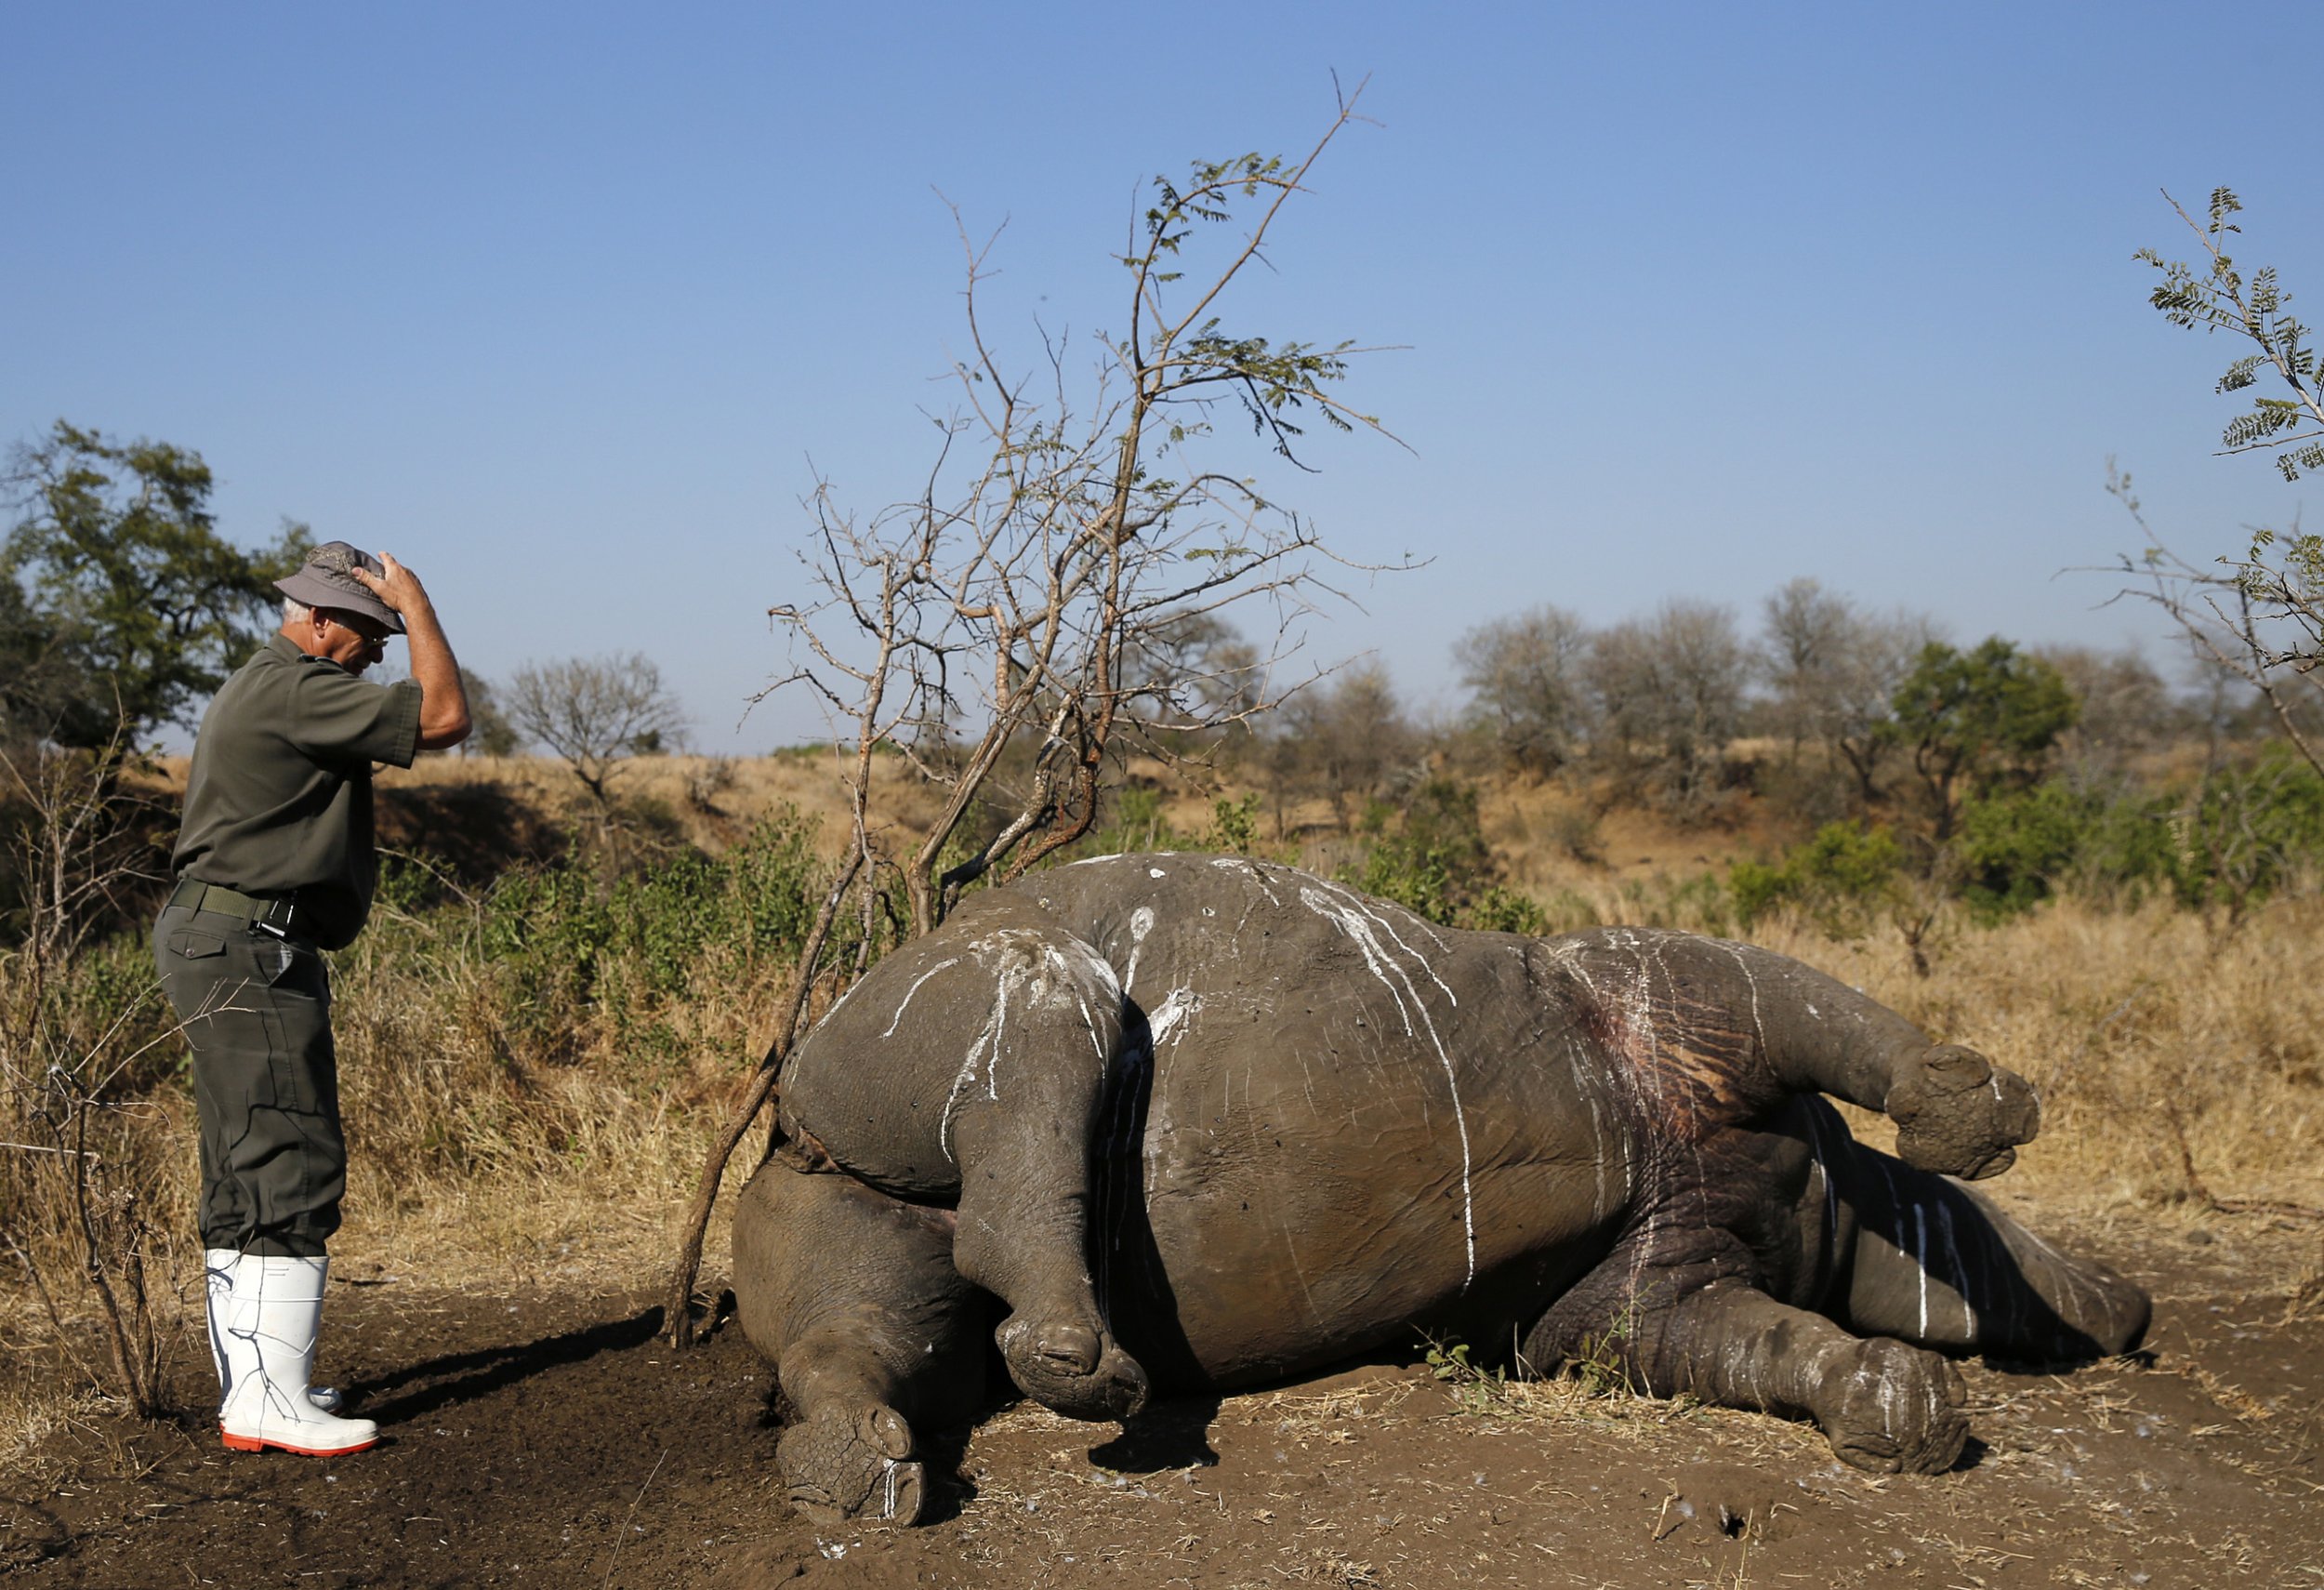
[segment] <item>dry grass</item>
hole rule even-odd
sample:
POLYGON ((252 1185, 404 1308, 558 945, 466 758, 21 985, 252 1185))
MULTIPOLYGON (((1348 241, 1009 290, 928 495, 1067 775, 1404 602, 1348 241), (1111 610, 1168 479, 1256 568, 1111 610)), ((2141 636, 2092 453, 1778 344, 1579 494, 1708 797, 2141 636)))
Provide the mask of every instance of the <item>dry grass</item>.
POLYGON ((1757 940, 1815 964, 1888 1004, 1939 1037, 1976 1047, 2034 1080, 2046 1101, 2043 1133, 2010 1176, 2013 1188, 2150 1207, 2267 1201, 2324 1206, 2324 984, 2313 973, 2324 943, 2324 903, 2312 898, 2274 902, 2230 938, 2218 938, 2199 918, 2159 906, 2117 913, 2066 900, 1990 931, 1955 931, 1940 952, 1933 976, 1916 979, 1894 938, 1838 946, 1797 923, 1764 924, 1757 940))

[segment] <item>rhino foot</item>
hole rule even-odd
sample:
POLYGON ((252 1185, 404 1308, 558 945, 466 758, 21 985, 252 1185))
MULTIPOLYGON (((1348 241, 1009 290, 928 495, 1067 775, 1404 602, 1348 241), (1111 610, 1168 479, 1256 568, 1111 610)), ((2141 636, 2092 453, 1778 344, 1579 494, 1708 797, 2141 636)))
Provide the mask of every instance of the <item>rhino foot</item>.
POLYGON ((878 1402, 852 1409, 825 1406, 784 1433, 777 1450, 790 1501, 818 1529, 834 1530, 859 1518, 907 1526, 919 1521, 929 1495, 924 1464, 910 1460, 914 1443, 908 1424, 895 1410, 878 1402))
POLYGON ((2015 1146, 2031 1140, 2039 1130, 2040 1101, 2029 1084, 2015 1073, 1996 1067, 1975 1051, 1958 1045, 1941 1045, 1900 1065, 1885 1099, 1885 1112, 1897 1123, 1897 1157, 1919 1169, 1971 1179, 1988 1177, 2008 1169, 2015 1158, 2015 1146))
POLYGON ((1103 1332, 1068 1320, 1037 1320, 1014 1314, 996 1332, 996 1338, 1012 1378, 1025 1394, 1050 1410, 1069 1417, 1098 1422, 1125 1420, 1143 1407, 1150 1388, 1143 1369, 1103 1332))
POLYGON ((1837 1457, 1853 1466, 1877 1473, 1938 1473, 1949 1468, 1961 1454, 1970 1433, 1964 1383, 1955 1367, 1941 1356, 1890 1338, 1870 1338, 1857 1344, 1855 1363, 1827 1380, 1817 1416, 1837 1457))

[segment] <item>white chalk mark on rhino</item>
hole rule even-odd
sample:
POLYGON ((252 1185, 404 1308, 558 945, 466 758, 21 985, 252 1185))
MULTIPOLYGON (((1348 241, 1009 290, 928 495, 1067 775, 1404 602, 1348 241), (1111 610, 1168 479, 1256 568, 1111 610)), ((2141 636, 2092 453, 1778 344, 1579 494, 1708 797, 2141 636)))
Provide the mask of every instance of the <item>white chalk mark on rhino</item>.
POLYGON ((1915 1252, 1919 1273, 1918 1305, 1919 1310, 1918 1339, 1924 1344, 1928 1339, 1928 1296, 1929 1289, 1926 1216, 1924 1206, 1916 1200, 1912 1206, 1915 1232, 1915 1252))
MULTIPOLYGON (((1079 985, 1074 961, 1053 945, 1044 945, 1044 961, 1058 977, 1058 987, 1053 999, 1059 1002, 1069 993, 1074 998, 1096 1054, 1102 1078, 1109 1057, 1107 1037, 1090 1010, 1087 988, 1079 985)), ((1121 995, 1111 968, 1103 959, 1084 950, 1079 970, 1092 974, 1095 986, 1118 1007, 1121 995)))
POLYGON ((1149 1017, 1152 1044, 1157 1049, 1164 1041, 1177 1039, 1180 1027, 1200 1009, 1201 1001, 1190 987, 1182 986, 1171 990, 1163 1002, 1149 1017))
MULTIPOLYGON (((1336 893, 1348 903, 1345 908, 1360 913, 1368 921, 1378 925, 1397 947, 1420 964, 1453 1005, 1458 1006, 1459 1000, 1437 974, 1428 959, 1410 946, 1395 931, 1387 915, 1378 908, 1380 903, 1349 889, 1326 881, 1324 887, 1336 893)), ((1440 949, 1449 948, 1447 943, 1425 920, 1406 911, 1407 917, 1429 934, 1440 949)), ((1310 892, 1302 891, 1303 897, 1310 892)))
POLYGON ((1954 1226, 1948 1204, 1941 1199, 1936 1206, 1940 1234, 1946 1252, 1949 1275, 1961 1305, 1963 1319, 1962 1345, 1974 1345, 1977 1339, 1976 1317, 1972 1303, 1970 1281, 1957 1245, 1954 1226))
POLYGON ((1107 1060, 1107 1050, 1101 1029, 1085 999, 1077 1000, 1085 1028, 1089 1034, 1102 1076, 1107 1060))
POLYGON ((905 1013, 923 984, 943 971, 958 963, 958 957, 943 960, 913 982, 898 1007, 887 1028, 880 1035, 883 1040, 892 1036, 905 1013))
POLYGON ((1120 987, 1126 991, 1133 987, 1143 941, 1154 926, 1155 919, 1153 909, 1149 907, 1140 906, 1131 915, 1129 921, 1132 948, 1125 970, 1120 979, 1120 987))
POLYGON ((994 1012, 989 1029, 992 1035, 991 1056, 985 1071, 989 1099, 998 1103, 997 1085, 997 1070, 1006 1025, 1010 997, 1016 979, 1011 969, 1004 969, 998 983, 994 1012))
POLYGON ((1258 886, 1270 904, 1280 907, 1280 901, 1268 885, 1263 873, 1253 864, 1240 857, 1213 857, 1210 864, 1216 868, 1242 874, 1258 886))
POLYGON ((940 1121, 939 1143, 947 1159, 957 1163, 949 1141, 950 1122, 958 1100, 976 1079, 980 1061, 996 1034, 989 1018, 987 1024, 973 1041, 951 1089, 940 1121))
POLYGON ((1474 1279, 1475 1242, 1472 1153, 1456 1071, 1423 1000, 1409 975, 1379 941, 1364 913, 1342 907, 1317 890, 1302 887, 1301 899, 1314 912, 1337 924, 1356 947, 1373 975, 1387 988, 1404 1022, 1406 1036, 1416 1036, 1411 1020, 1416 1009, 1446 1078, 1460 1149, 1467 1269, 1462 1291, 1474 1279))
POLYGON ((1744 952, 1747 947, 1715 940, 1728 949, 1738 970, 1742 974, 1750 992, 1752 1024, 1761 1057, 1766 1057, 1768 1050, 1762 1014, 1759 987, 1755 973, 1744 952))
POLYGON ((1578 1053, 1568 1045, 1567 1059, 1577 1093, 1588 1105, 1591 1122, 1593 1173, 1592 1224, 1604 1219, 1610 1207, 1607 1199, 1606 1163, 1607 1156, 1603 1118, 1596 1093, 1584 1075, 1578 1053))

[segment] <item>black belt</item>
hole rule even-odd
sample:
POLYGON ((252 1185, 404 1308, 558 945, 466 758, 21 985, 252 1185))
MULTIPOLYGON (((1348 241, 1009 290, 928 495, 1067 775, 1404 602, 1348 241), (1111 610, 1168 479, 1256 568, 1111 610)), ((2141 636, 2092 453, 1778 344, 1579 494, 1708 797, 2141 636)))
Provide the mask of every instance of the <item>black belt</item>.
POLYGON ((178 881, 167 904, 243 919, 277 936, 312 936, 309 915, 297 907, 294 896, 263 897, 248 895, 223 886, 187 877, 178 881))

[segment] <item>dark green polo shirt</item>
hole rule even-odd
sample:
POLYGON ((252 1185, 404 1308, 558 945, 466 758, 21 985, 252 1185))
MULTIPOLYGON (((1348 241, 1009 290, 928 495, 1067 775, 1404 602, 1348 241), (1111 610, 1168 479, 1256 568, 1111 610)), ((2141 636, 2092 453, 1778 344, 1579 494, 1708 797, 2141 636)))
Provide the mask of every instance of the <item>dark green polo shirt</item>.
POLYGON ((408 768, 416 757, 422 694, 415 681, 382 685, 364 682, 328 659, 308 656, 279 633, 221 688, 203 719, 191 762, 181 831, 172 860, 177 873, 258 896, 292 894, 313 917, 316 939, 326 949, 351 942, 367 917, 376 884, 372 775, 375 762, 408 768))

